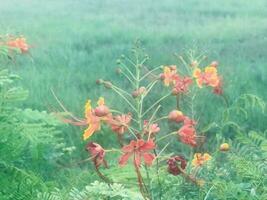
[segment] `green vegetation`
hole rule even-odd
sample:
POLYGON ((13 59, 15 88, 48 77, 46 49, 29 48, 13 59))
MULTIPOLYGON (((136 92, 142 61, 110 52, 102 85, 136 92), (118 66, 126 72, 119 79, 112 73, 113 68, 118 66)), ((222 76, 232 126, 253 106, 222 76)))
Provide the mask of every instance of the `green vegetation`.
MULTIPOLYGON (((166 171, 166 166, 161 166, 159 170, 161 185, 157 185, 157 174, 148 180, 153 199, 209 200, 214 199, 236 200, 245 199, 267 199, 266 176, 267 136, 266 113, 267 89, 267 48, 267 4, 265 0, 246 1, 238 0, 213 1, 205 0, 199 1, 195 0, 179 1, 175 0, 157 1, 142 1, 106 0, 102 1, 84 0, 24 0, 0 0, 0 22, 1 34, 23 35, 31 46, 30 53, 23 56, 16 55, 12 60, 6 57, 7 49, 0 49, 0 178, 0 199, 38 200, 131 199, 142 199, 137 187, 136 178, 130 167, 100 169, 115 182, 111 185, 103 182, 95 173, 93 165, 85 161, 89 154, 84 150, 86 142, 82 140, 83 129, 64 124, 52 113, 63 112, 51 91, 52 89, 65 107, 76 116, 83 117, 85 101, 89 98, 95 101, 103 94, 109 105, 120 107, 127 113, 127 107, 111 92, 96 85, 96 79, 101 78, 125 84, 115 70, 118 66, 117 59, 123 54, 130 55, 134 42, 139 38, 150 58, 147 64, 149 69, 162 65, 181 65, 178 56, 192 52, 210 57, 203 63, 208 64, 210 60, 218 60, 220 64, 218 68, 223 77, 224 89, 228 104, 226 109, 224 100, 205 91, 194 104, 201 116, 200 123, 208 139, 203 148, 209 152, 214 152, 212 161, 200 171, 200 177, 206 180, 204 186, 200 187, 188 182, 181 176, 173 176, 166 171), (230 143, 231 151, 222 153, 217 151, 222 142, 230 143)), ((93 136, 93 140, 98 142, 107 149, 114 147, 115 138, 108 128, 103 127, 102 132, 93 136)), ((185 152, 188 162, 191 155, 183 146, 176 147, 178 143, 173 143, 167 148, 167 152, 185 152)), ((108 154, 106 158, 111 166, 117 166, 117 156, 108 154)), ((163 104, 168 108, 176 102, 172 101, 163 104)))

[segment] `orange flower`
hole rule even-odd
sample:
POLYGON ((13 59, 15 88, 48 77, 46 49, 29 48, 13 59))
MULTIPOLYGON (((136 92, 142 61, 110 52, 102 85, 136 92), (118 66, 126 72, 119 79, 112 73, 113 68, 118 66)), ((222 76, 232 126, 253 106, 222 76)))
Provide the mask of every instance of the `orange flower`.
POLYGON ((200 154, 202 153, 196 153, 195 152, 194 157, 192 161, 192 165, 195 167, 201 166, 212 158, 208 153, 200 154))
POLYGON ((121 135, 128 130, 128 128, 132 118, 132 116, 130 113, 126 115, 125 114, 116 116, 112 118, 110 118, 112 119, 108 122, 111 127, 111 128, 114 132, 119 134, 121 135))
POLYGON ((219 77, 217 73, 217 68, 213 66, 209 66, 205 68, 204 72, 202 72, 200 68, 197 67, 193 72, 193 76, 196 80, 197 85, 201 88, 204 86, 202 85, 207 85, 212 87, 216 87, 219 83, 219 77))
POLYGON ((83 137, 84 140, 88 139, 93 133, 100 130, 101 128, 101 121, 107 122, 108 121, 109 121, 112 116, 110 112, 108 107, 105 105, 103 97, 100 97, 97 104, 99 105, 94 109, 93 110, 91 106, 91 102, 89 99, 87 103, 86 102, 85 111, 85 116, 86 122, 89 126, 88 127, 84 132, 83 137))
POLYGON ((25 53, 29 50, 29 46, 26 42, 26 39, 23 37, 19 37, 21 38, 16 38, 15 40, 11 40, 7 42, 7 46, 11 47, 12 48, 16 48, 20 49, 21 53, 25 53))
POLYGON ((122 148, 122 150, 124 154, 120 157, 119 161, 119 165, 123 166, 126 165, 130 157, 133 156, 133 163, 136 167, 140 167, 141 163, 141 159, 143 158, 146 165, 150 166, 155 158, 155 156, 151 153, 148 152, 156 148, 156 146, 153 140, 145 141, 141 139, 139 139, 135 141, 133 140, 127 145, 122 148))
POLYGON ((189 87, 192 83, 192 79, 188 77, 177 77, 175 81, 175 82, 172 92, 173 95, 176 95, 180 93, 186 93, 188 91, 189 87))
POLYGON ((160 76, 163 81, 165 86, 174 85, 176 81, 177 77, 178 78, 180 77, 176 74, 177 70, 176 72, 176 66, 174 65, 170 65, 172 66, 165 66, 163 70, 163 74, 160 75, 160 76))

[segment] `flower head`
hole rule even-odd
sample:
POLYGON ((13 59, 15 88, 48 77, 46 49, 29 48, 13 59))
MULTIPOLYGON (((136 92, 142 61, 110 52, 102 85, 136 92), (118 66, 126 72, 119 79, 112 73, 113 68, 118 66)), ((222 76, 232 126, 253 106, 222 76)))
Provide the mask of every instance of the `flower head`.
POLYGON ((197 144, 196 139, 196 131, 194 127, 195 126, 187 125, 183 125, 178 131, 179 136, 182 143, 189 145, 193 147, 196 147, 197 144))
POLYGON ((105 156, 105 151, 99 144, 91 142, 89 142, 86 146, 86 150, 91 154, 92 158, 92 160, 96 168, 98 168, 103 164, 106 168, 107 166, 107 164, 104 158, 105 156))
POLYGON ((204 70, 204 72, 202 72, 200 68, 197 67, 193 72, 193 76, 196 80, 197 85, 201 88, 205 85, 213 87, 216 87, 219 83, 219 77, 217 73, 217 68, 213 66, 207 66, 204 70))
POLYGON ((111 128, 115 133, 122 134, 126 132, 127 131, 132 118, 132 116, 129 112, 129 114, 124 114, 115 116, 109 120, 111 121, 107 122, 110 124, 111 128))
POLYGON ((189 87, 192 83, 193 82, 191 78, 189 77, 177 77, 175 81, 175 82, 174 86, 172 90, 172 94, 175 95, 182 93, 186 93, 188 91, 189 87))
POLYGON ((201 166, 207 162, 207 161, 211 160, 212 157, 207 153, 202 154, 200 153, 196 153, 195 152, 194 157, 192 161, 192 165, 195 167, 201 166))
POLYGON ((7 45, 8 46, 12 48, 15 48, 20 49, 21 53, 26 53, 29 49, 29 45, 27 43, 25 38, 24 37, 20 37, 18 38, 17 38, 13 40, 11 40, 6 43, 7 45))
POLYGON ((169 158, 167 162, 168 166, 168 172, 176 176, 177 174, 178 176, 181 172, 181 168, 183 171, 186 167, 187 163, 184 157, 182 156, 175 156, 170 158, 169 158))
POLYGON ((141 139, 137 139, 136 141, 134 140, 131 141, 130 144, 126 145, 122 148, 123 155, 120 157, 119 161, 119 165, 123 166, 126 165, 130 157, 133 156, 133 163, 136 167, 140 167, 141 163, 142 158, 143 159, 145 164, 149 166, 153 164, 152 163, 155 158, 155 156, 151 153, 149 152, 154 149, 155 149, 156 145, 155 144, 152 140, 145 141, 141 139))
POLYGON ((146 119, 144 122, 144 133, 147 134, 155 134, 159 132, 160 130, 160 128, 157 123, 150 124, 149 125, 147 120, 146 119))
POLYGON ((176 66, 174 65, 170 65, 172 66, 164 66, 163 72, 160 76, 163 81, 165 86, 174 85, 178 77, 179 77, 176 72, 177 72, 176 70, 176 66))
POLYGON ((85 106, 85 118, 86 122, 88 125, 88 127, 84 132, 83 136, 84 140, 88 139, 93 133, 100 130, 101 128, 101 124, 102 120, 104 122, 108 122, 112 115, 111 114, 108 107, 106 106, 105 105, 104 98, 102 97, 100 97, 97 104, 99 105, 94 109, 93 110, 91 106, 91 102, 89 99, 85 106))

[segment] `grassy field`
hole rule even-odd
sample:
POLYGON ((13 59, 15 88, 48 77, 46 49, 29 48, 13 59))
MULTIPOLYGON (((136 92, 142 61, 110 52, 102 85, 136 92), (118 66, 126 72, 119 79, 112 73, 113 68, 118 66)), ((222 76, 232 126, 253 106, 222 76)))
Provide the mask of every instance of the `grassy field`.
POLYGON ((176 52, 181 54, 189 49, 196 49, 207 54, 210 60, 218 60, 220 64, 220 69, 225 77, 225 86, 230 97, 235 97, 243 93, 250 92, 266 99, 267 72, 266 68, 267 54, 267 2, 263 0, 247 1, 240 0, 212 1, 207 0, 201 1, 194 0, 182 1, 171 0, 163 1, 134 1, 116 0, 112 1, 64 0, 26 0, 22 1, 12 0, 7 1, 1 0, 0 13, 0 21, 1 33, 23 34, 33 46, 31 51, 32 59, 24 58, 22 62, 18 61, 15 69, 23 77, 25 85, 30 91, 30 97, 26 104, 37 109, 51 109, 49 105, 54 105, 55 101, 50 91, 51 86, 69 109, 78 112, 87 98, 99 96, 99 89, 94 85, 96 78, 115 76, 116 59, 123 53, 127 53, 136 38, 141 40, 151 58, 150 66, 177 63, 177 59, 172 55, 176 52))

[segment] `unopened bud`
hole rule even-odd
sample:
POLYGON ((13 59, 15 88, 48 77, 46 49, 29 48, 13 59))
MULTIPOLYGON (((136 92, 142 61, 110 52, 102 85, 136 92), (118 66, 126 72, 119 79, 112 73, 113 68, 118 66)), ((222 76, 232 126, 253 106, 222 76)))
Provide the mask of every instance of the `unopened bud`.
POLYGON ((132 97, 135 98, 139 96, 139 94, 138 90, 136 90, 132 92, 132 97))
POLYGON ((122 72, 121 68, 117 68, 116 71, 117 74, 121 74, 122 72))
POLYGON ((108 113, 109 115, 109 111, 110 112, 108 107, 104 105, 103 105, 96 107, 94 111, 95 111, 95 115, 98 117, 102 117, 107 115, 108 113))
POLYGON ((215 68, 219 65, 218 61, 214 61, 212 62, 211 62, 210 66, 215 67, 215 68))
POLYGON ((138 89, 139 93, 139 95, 141 95, 145 93, 146 92, 146 88, 142 86, 143 87, 141 87, 138 89))
POLYGON ((168 116, 168 119, 171 121, 175 121, 177 123, 184 121, 184 116, 182 112, 178 110, 174 110, 170 112, 168 116))
POLYGON ((110 82, 104 82, 104 86, 108 89, 112 88, 112 83, 110 82))
POLYGON ((169 68, 173 71, 177 70, 176 69, 176 65, 170 65, 169 68))
POLYGON ((191 67, 197 67, 198 66, 198 62, 195 60, 191 62, 191 67))
POLYGON ((227 143, 223 143, 222 145, 221 143, 220 150, 220 151, 224 151, 224 152, 229 150, 230 148, 229 144, 227 143))
POLYGON ((121 60, 119 59, 117 59, 116 62, 117 64, 121 64, 121 60))
POLYGON ((97 79, 96 81, 96 85, 97 84, 99 85, 103 83, 103 80, 101 79, 97 79))

